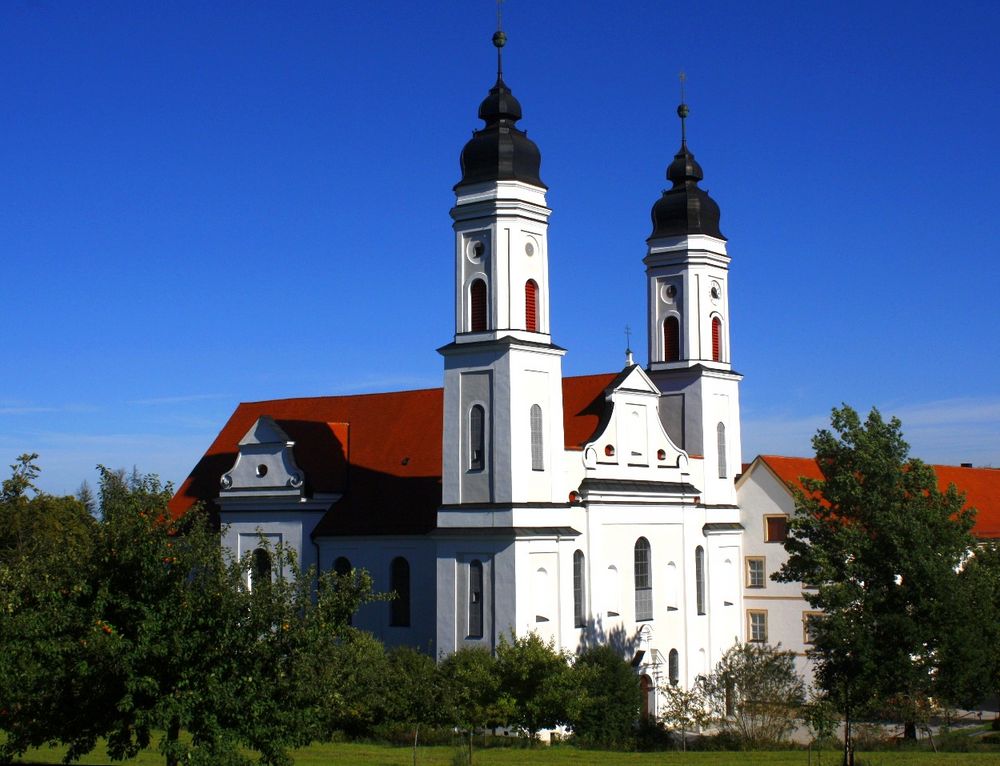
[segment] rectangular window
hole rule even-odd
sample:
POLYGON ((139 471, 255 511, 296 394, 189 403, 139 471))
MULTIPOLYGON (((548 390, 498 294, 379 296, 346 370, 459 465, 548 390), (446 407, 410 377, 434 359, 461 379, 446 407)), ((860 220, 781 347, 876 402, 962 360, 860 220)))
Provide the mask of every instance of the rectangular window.
POLYGON ((765 557, 746 557, 746 588, 763 588, 766 586, 765 575, 765 557))
POLYGON ((780 516, 765 516, 765 542, 782 542, 786 540, 787 536, 787 516, 782 515, 780 516))
POLYGON ((530 441, 532 470, 539 471, 544 470, 543 424, 542 413, 541 407, 537 404, 533 404, 530 409, 530 441))
POLYGON ((806 644, 813 644, 815 638, 816 622, 822 613, 818 612, 804 612, 802 616, 803 626, 803 642, 806 644))
POLYGON ((748 610, 748 637, 750 642, 766 643, 768 639, 767 632, 767 610, 748 610))

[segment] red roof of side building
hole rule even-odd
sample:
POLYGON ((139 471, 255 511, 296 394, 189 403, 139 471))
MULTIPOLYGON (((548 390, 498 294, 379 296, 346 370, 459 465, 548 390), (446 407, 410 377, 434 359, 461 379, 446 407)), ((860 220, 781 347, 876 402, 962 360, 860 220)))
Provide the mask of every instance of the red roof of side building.
MULTIPOLYGON (((177 517, 200 501, 212 502, 218 497, 220 477, 232 467, 238 454, 238 443, 260 416, 273 417, 294 443, 294 459, 305 474, 307 493, 343 493, 343 498, 335 504, 316 528, 315 534, 422 534, 434 528, 441 499, 443 392, 441 388, 386 393, 274 400, 240 404, 169 504, 170 512, 177 517)), ((595 432, 604 406, 604 391, 616 376, 612 373, 563 379, 564 438, 566 449, 580 449, 595 432)))
MULTIPOLYGON (((951 483, 966 496, 966 507, 974 507, 977 511, 973 533, 979 539, 1000 539, 1000 469, 933 465, 937 477, 939 489, 944 492, 951 483)), ((800 477, 823 479, 822 474, 815 460, 810 458, 761 455, 760 459, 783 481, 801 488, 800 477)))

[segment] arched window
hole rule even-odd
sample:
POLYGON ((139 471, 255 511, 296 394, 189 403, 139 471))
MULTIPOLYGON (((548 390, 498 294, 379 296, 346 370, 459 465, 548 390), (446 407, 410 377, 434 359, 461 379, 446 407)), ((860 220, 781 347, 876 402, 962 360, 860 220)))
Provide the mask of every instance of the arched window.
POLYGON ((469 610, 468 617, 470 638, 481 638, 483 634, 483 563, 478 560, 473 560, 469 566, 469 610))
POLYGON ((668 676, 670 684, 676 686, 679 682, 679 655, 677 649, 671 649, 668 655, 668 676))
POLYGON ((696 603, 698 616, 706 614, 705 584, 705 573, 704 550, 701 545, 695 548, 696 603))
POLYGON ((481 332, 487 330, 487 290, 485 281, 481 279, 475 279, 470 286, 470 330, 473 332, 481 332))
POLYGON ((267 549, 259 547, 253 551, 251 563, 250 580, 251 587, 255 587, 258 583, 262 584, 270 581, 272 569, 271 556, 267 549))
POLYGON ((718 475, 721 480, 727 478, 726 447, 726 431, 724 423, 720 422, 717 425, 717 439, 718 461, 718 475))
POLYGON ((635 614, 635 620, 640 621, 652 620, 652 595, 650 561, 650 546, 647 538, 641 537, 636 541, 634 548, 635 614))
POLYGON ((533 404, 530 409, 530 441, 532 470, 539 471, 544 470, 543 429, 542 408, 537 404, 533 404))
POLYGON ((406 559, 402 557, 397 557, 392 560, 390 567, 390 589, 396 593, 395 597, 390 603, 390 625, 398 627, 410 627, 410 568, 406 559))
POLYGON ((475 405, 470 409, 469 428, 469 470, 483 470, 485 462, 485 409, 480 405, 475 405))
POLYGON ((342 576, 350 574, 352 570, 351 562, 348 558, 341 556, 335 560, 333 569, 335 573, 342 576))
POLYGON ((668 316, 664 322, 663 330, 664 334, 664 361, 670 362, 680 360, 679 335, 679 319, 675 316, 668 316))
POLYGON ((721 347, 722 339, 722 323, 720 317, 714 317, 712 321, 712 361, 721 361, 722 355, 721 347))
POLYGON ((573 586, 574 608, 574 623, 575 627, 584 627, 586 623, 585 590, 585 558, 581 549, 574 552, 573 561, 573 586))
POLYGON ((528 279, 525 285, 525 326, 528 332, 538 332, 537 319, 537 303, 538 285, 534 280, 528 279))

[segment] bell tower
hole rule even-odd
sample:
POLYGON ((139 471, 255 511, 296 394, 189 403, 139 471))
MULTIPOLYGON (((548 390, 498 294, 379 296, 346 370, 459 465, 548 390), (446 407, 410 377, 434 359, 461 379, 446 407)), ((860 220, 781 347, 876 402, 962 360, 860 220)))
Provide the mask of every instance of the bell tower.
POLYGON ((517 125, 522 116, 522 107, 502 78, 502 51, 507 36, 499 29, 493 36, 498 58, 497 80, 477 111, 485 126, 475 131, 461 153, 462 178, 454 188, 457 202, 451 211, 455 236, 455 334, 452 342, 440 350, 445 360, 443 463, 443 505, 553 502, 559 458, 563 449, 561 358, 565 351, 550 342, 549 302, 546 187, 539 176, 541 159, 538 148, 517 125))
POLYGON ((719 229, 720 207, 699 185, 705 175, 685 141, 689 107, 683 103, 676 109, 681 121, 681 146, 665 173, 672 185, 651 208, 653 229, 647 240, 646 264, 649 374, 663 394, 660 401, 661 420, 673 440, 691 455, 702 455, 705 462, 703 501, 707 504, 735 504, 734 475, 740 471, 741 451, 739 404, 739 382, 743 377, 732 370, 729 324, 729 262, 726 239, 719 229))

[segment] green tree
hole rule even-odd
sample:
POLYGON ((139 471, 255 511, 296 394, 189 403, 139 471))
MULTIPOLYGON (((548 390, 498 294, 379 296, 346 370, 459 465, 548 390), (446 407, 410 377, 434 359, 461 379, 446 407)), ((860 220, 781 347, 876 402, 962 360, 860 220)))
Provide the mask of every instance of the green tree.
POLYGON ((699 690, 707 709, 718 722, 721 730, 736 736, 745 748, 755 749, 781 742, 789 734, 804 699, 804 682, 796 672, 794 664, 794 653, 764 644, 737 643, 726 652, 711 673, 699 679, 699 690))
POLYGON ((501 682, 495 657, 488 649, 476 647, 465 647, 444 658, 439 666, 442 687, 443 709, 447 722, 467 733, 469 746, 469 762, 472 763, 472 735, 476 729, 484 729, 509 724, 513 715, 513 702, 511 698, 501 694, 501 682))
POLYGON ((28 455, 3 485, 0 512, 12 531, 0 544, 0 724, 6 735, 0 759, 49 740, 67 743, 69 761, 91 750, 99 737, 106 737, 112 758, 128 758, 151 745, 155 731, 166 732, 158 744, 168 763, 231 764, 245 762, 240 746, 259 751, 262 764, 288 764, 287 748, 307 743, 316 732, 323 687, 316 683, 316 670, 327 660, 329 647, 345 643, 350 615, 371 595, 370 580, 361 572, 344 582, 332 574, 319 576, 299 570, 293 554, 282 546, 270 551, 272 578, 247 578, 252 560, 228 561, 207 514, 197 509, 176 520, 165 512, 171 489, 152 476, 101 469, 99 522, 74 498, 55 500, 39 493, 29 498, 36 472, 28 455), (81 541, 67 557, 68 542, 51 533, 56 510, 79 523, 81 541), (191 734, 189 742, 179 738, 182 728, 191 734))
MULTIPOLYGON (((974 692, 966 682, 958 683, 944 661, 949 632, 959 622, 977 619, 966 608, 976 600, 965 596, 960 566, 974 545, 971 531, 974 511, 963 510, 964 498, 952 487, 940 493, 932 468, 911 457, 897 418, 886 422, 875 408, 863 423, 857 413, 848 406, 832 410, 832 430, 822 429, 812 439, 822 480, 802 479, 805 491, 795 489, 796 505, 785 546, 790 558, 774 578, 783 582, 800 581, 812 586, 804 595, 811 606, 824 611, 813 625, 818 681, 845 715, 845 763, 852 760, 851 721, 854 714, 874 702, 910 700, 910 709, 942 691, 963 687, 963 696, 974 692)), ((913 734, 913 720, 909 720, 908 733, 913 734)))
POLYGON ((575 694, 568 707, 567 722, 577 737, 586 745, 607 748, 628 748, 634 744, 634 729, 641 705, 641 692, 638 677, 629 663, 610 646, 602 645, 586 649, 576 658, 571 670, 575 694))
POLYGON ((512 711, 511 723, 534 739, 540 730, 568 723, 569 717, 568 705, 574 700, 573 677, 569 671, 569 655, 555 649, 553 641, 545 642, 535 632, 515 638, 508 642, 502 635, 497 648, 497 667, 502 695, 508 698, 512 711))
POLYGON ((96 633, 92 577, 97 530, 94 519, 76 498, 52 496, 38 491, 33 483, 38 474, 35 454, 21 455, 0 489, 0 730, 5 734, 0 750, 0 762, 54 738, 56 733, 68 738, 87 738, 81 731, 81 704, 88 697, 87 663, 100 637, 96 633))
POLYGON ((678 684, 669 683, 661 687, 663 698, 663 705, 660 717, 662 721, 669 729, 680 732, 682 750, 686 751, 687 733, 707 724, 710 720, 700 685, 696 685, 688 689, 683 688, 678 684))

